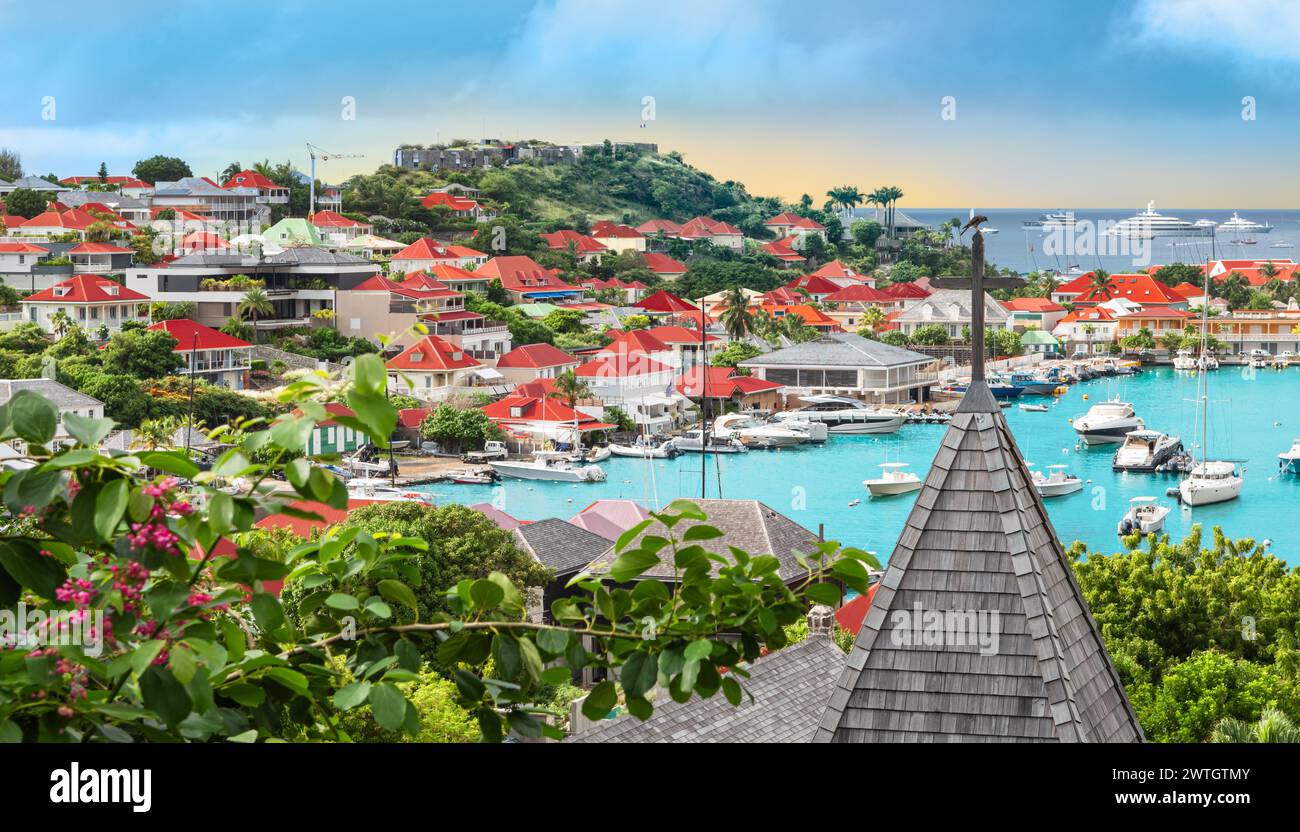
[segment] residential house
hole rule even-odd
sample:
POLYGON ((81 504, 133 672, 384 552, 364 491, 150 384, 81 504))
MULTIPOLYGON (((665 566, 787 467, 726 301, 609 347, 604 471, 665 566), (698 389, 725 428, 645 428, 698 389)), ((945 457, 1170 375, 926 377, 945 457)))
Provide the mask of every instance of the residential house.
POLYGON ((812 276, 825 278, 843 287, 856 283, 865 283, 871 286, 875 286, 875 279, 873 275, 860 273, 840 260, 836 259, 827 263, 812 273, 812 276))
POLYGON ((141 227, 146 226, 153 217, 148 198, 129 197, 115 192, 91 191, 71 191, 59 195, 57 202, 67 210, 80 209, 111 213, 134 226, 141 227))
POLYGON ((338 423, 332 416, 356 417, 355 411, 338 401, 323 405, 328 415, 326 419, 316 423, 306 444, 306 453, 310 456, 352 453, 370 443, 369 437, 364 433, 338 423))
POLYGON ((590 237, 568 229, 565 229, 551 233, 545 233, 540 235, 551 251, 560 252, 571 252, 578 262, 584 262, 599 263, 601 256, 609 251, 605 245, 590 237))
POLYGON ((901 300, 864 283, 843 287, 821 298, 824 313, 838 324, 846 332, 857 332, 870 318, 872 309, 880 310, 883 319, 890 312, 901 308, 901 300))
POLYGON ((35 176, 24 176, 9 183, 0 182, 0 197, 19 189, 31 190, 47 194, 61 194, 70 191, 71 189, 43 178, 35 176))
MULTIPOLYGON (((1250 310, 1235 310, 1210 317, 1208 322, 1209 334, 1226 343, 1232 352, 1244 354, 1256 349, 1261 349, 1275 356, 1283 352, 1300 353, 1300 306, 1292 299, 1284 309, 1250 310)), ((1202 325, 1201 320, 1194 315, 1186 321, 1199 329, 1202 325)))
POLYGON ((796 242, 793 247, 798 248, 802 247, 804 239, 808 236, 816 236, 826 240, 826 227, 817 221, 796 214, 792 212, 784 212, 767 220, 764 224, 765 228, 774 233, 778 239, 787 238, 796 242))
MULTIPOLYGON (((1158 306, 1183 309, 1187 308, 1186 298, 1176 292, 1149 274, 1140 273, 1136 274, 1110 274, 1107 288, 1103 290, 1092 288, 1090 283, 1082 292, 1072 298, 1073 307, 1093 306, 1115 299, 1124 299, 1137 304, 1142 307, 1158 306)), ((1054 301, 1063 287, 1058 287, 1053 294, 1054 301)))
POLYGON ((521 255, 494 257, 475 270, 475 273, 490 280, 496 279, 516 303, 523 303, 556 299, 567 300, 582 298, 583 288, 568 284, 559 277, 558 270, 544 268, 530 257, 521 255))
POLYGON ((83 209, 75 209, 63 211, 48 210, 10 229, 10 236, 19 238, 46 239, 63 237, 67 235, 74 235, 82 240, 86 239, 88 229, 101 220, 83 209))
POLYGON ((1126 337, 1137 335, 1143 329, 1147 329, 1158 342, 1163 337, 1171 333, 1181 333, 1189 321, 1198 315, 1185 309, 1152 305, 1116 316, 1115 341, 1121 341, 1126 337))
POLYGON ((764 242, 759 247, 760 251, 775 258, 784 266, 802 266, 806 260, 805 256, 794 247, 795 237, 790 237, 771 242, 764 242))
POLYGON ((311 224, 323 238, 335 244, 346 245, 358 237, 370 234, 373 230, 373 225, 354 220, 334 211, 318 211, 311 218, 311 224))
POLYGON ((876 403, 897 403, 922 400, 938 376, 930 369, 935 360, 926 355, 847 333, 831 333, 821 338, 780 349, 742 361, 738 366, 751 370, 756 377, 784 385, 789 395, 828 394, 849 396, 876 403))
POLYGON ((630 416, 639 428, 652 435, 670 432, 683 418, 687 399, 671 390, 676 372, 672 366, 625 342, 615 342, 597 354, 596 358, 580 366, 575 372, 604 407, 617 407, 630 416))
MULTIPOLYGON (((715 352, 722 343, 719 338, 697 329, 693 329, 677 325, 662 325, 645 329, 644 333, 666 346, 672 353, 667 363, 681 371, 702 363, 708 364, 711 353, 715 352)), ((614 329, 609 334, 617 339, 620 337, 614 329)), ((635 336, 630 332, 622 336, 629 338, 635 336)))
MULTIPOLYGON (((825 277, 814 275, 806 275, 795 278, 784 286, 806 296, 815 302, 820 302, 830 295, 840 291, 845 287, 825 277)), ((866 286, 866 283, 858 283, 853 286, 866 286)))
MULTIPOLYGON (((628 499, 597 499, 571 518, 567 522, 600 536, 611 542, 616 540, 629 529, 650 517, 650 511, 638 502, 628 499)), ((588 561, 606 550, 593 554, 588 561)))
MULTIPOLYGON (((971 295, 969 291, 957 289, 939 289, 915 305, 905 309, 894 321, 904 333, 911 335, 923 327, 940 326, 950 339, 965 340, 971 321, 971 295)), ((1006 328, 1009 318, 1008 313, 999 302, 987 293, 983 293, 985 326, 992 329, 1006 328)))
POLYGON ((574 443, 575 435, 607 430, 615 426, 589 415, 580 408, 571 408, 560 398, 550 395, 523 394, 515 391, 482 407, 484 414, 501 428, 522 447, 533 449, 539 448, 550 442, 574 443))
POLYGON ((233 175, 221 186, 227 190, 240 189, 256 189, 258 201, 267 204, 288 204, 290 197, 290 188, 276 184, 268 177, 258 172, 251 170, 244 170, 233 175))
POLYGON ((320 247, 327 245, 321 231, 311 222, 304 218, 286 217, 262 231, 261 235, 268 249, 281 250, 286 248, 307 246, 320 247))
POLYGON ((527 620, 536 623, 551 623, 551 606, 554 601, 568 594, 567 582, 584 569, 588 563, 609 548, 610 541, 604 537, 558 518, 550 518, 531 523, 516 525, 511 532, 516 546, 552 572, 554 578, 544 587, 533 587, 533 602, 527 610, 527 620))
POLYGON ((646 252, 646 239, 645 235, 633 228, 603 220, 593 224, 589 236, 606 247, 610 251, 620 253, 631 251, 646 252))
POLYGON ((489 276, 461 267, 448 264, 441 264, 422 270, 428 275, 443 285, 461 292, 476 292, 480 294, 486 293, 491 282, 489 276))
POLYGON ((432 399, 446 392, 448 388, 473 386, 475 378, 474 371, 482 366, 479 361, 454 344, 436 335, 429 335, 407 348, 387 362, 389 377, 389 388, 395 392, 411 394, 421 398, 432 399))
POLYGON ((172 182, 155 182, 151 203, 153 207, 183 210, 210 217, 217 221, 238 223, 248 228, 267 224, 270 217, 270 196, 263 196, 261 189, 231 184, 224 188, 203 177, 188 177, 172 182))
POLYGON ((630 305, 635 303, 645 296, 649 289, 646 284, 638 280, 626 281, 614 277, 607 280, 596 278, 588 278, 581 283, 582 287, 593 294, 606 290, 612 290, 618 294, 619 305, 630 305))
POLYGON ((927 299, 932 292, 913 282, 898 282, 885 287, 881 291, 898 300, 901 309, 906 309, 927 299))
POLYGON ((37 289, 36 282, 39 278, 42 285, 38 288, 48 288, 53 282, 47 276, 39 274, 35 267, 40 260, 49 256, 50 249, 28 242, 11 242, 0 240, 0 282, 24 290, 33 291, 37 289))
POLYGON ((54 333, 60 329, 60 312, 70 322, 92 334, 102 326, 112 332, 120 330, 122 323, 128 321, 149 323, 149 297, 100 275, 80 274, 21 299, 23 320, 37 324, 45 333, 54 333))
POLYGON ((651 219, 635 227, 636 231, 648 238, 669 238, 678 236, 682 228, 681 224, 665 219, 651 219))
POLYGON ((377 236, 373 234, 367 233, 355 237, 348 241, 345 247, 349 252, 370 260, 386 262, 396 253, 406 248, 405 244, 377 236))
POLYGON ((782 409, 785 387, 777 382, 739 373, 736 369, 729 367, 715 367, 694 365, 677 376, 674 387, 678 393, 700 404, 706 397, 709 401, 709 412, 719 414, 731 409, 742 410, 763 410, 772 411, 782 409))
POLYGON ((1063 317, 1052 331, 1052 335, 1072 354, 1080 351, 1091 354, 1106 353, 1114 342, 1117 329, 1117 323, 1114 315, 1106 308, 1098 306, 1074 310, 1063 317))
POLYGON ((1067 311, 1063 306, 1047 298, 1038 298, 1024 297, 1011 299, 1002 303, 1009 316, 1007 328, 1022 333, 1031 329, 1037 329, 1050 333, 1065 315, 1067 311))
POLYGON ((167 332, 177 341, 174 351, 185 358, 185 364, 176 372, 181 375, 193 375, 206 383, 236 390, 244 390, 246 377, 251 368, 252 344, 219 331, 187 319, 172 319, 149 325, 150 330, 167 332))
POLYGON ((1042 354, 1052 354, 1061 352, 1061 344, 1049 331, 1038 329, 1029 329, 1020 334, 1020 342, 1022 350, 1027 354, 1037 353, 1042 354))
POLYGON ((642 310, 643 314, 653 317, 670 317, 699 311, 696 306, 675 295, 664 290, 660 290, 633 304, 635 308, 642 310))
POLYGON ((687 274, 687 267, 682 263, 665 254, 656 252, 646 252, 642 258, 648 270, 663 280, 675 280, 687 274))
POLYGON ((805 303, 765 303, 758 307, 774 320, 778 321, 787 317, 797 316, 802 319, 803 325, 825 333, 841 331, 838 321, 834 318, 818 309, 805 303))
POLYGON ((70 414, 87 418, 100 419, 104 417, 104 403, 99 400, 68 387, 54 380, 46 378, 20 379, 0 380, 0 405, 6 405, 19 391, 26 390, 39 394, 52 403, 58 412, 54 437, 55 441, 71 439, 64 425, 64 418, 70 414))
POLYGON ((376 340, 386 335, 394 345, 407 345, 422 337, 413 331, 416 324, 423 324, 429 333, 442 337, 480 360, 494 358, 509 349, 510 335, 505 323, 487 321, 483 315, 465 309, 465 294, 442 284, 423 272, 415 272, 399 282, 377 274, 349 289, 340 289, 336 294, 336 319, 339 330, 353 336, 376 340))
POLYGON ((66 256, 72 261, 73 271, 79 273, 112 274, 124 272, 132 264, 135 253, 134 249, 108 243, 92 242, 83 242, 69 249, 66 256))
POLYGON ((518 346, 500 356, 496 364, 496 368, 506 381, 517 385, 539 378, 545 379, 557 377, 567 370, 576 370, 581 363, 579 359, 549 344, 540 343, 518 346))
POLYGON ((680 239, 696 242, 707 241, 717 246, 739 251, 744 250, 743 233, 733 225, 705 216, 699 216, 685 223, 674 236, 680 239))
POLYGON ((480 223, 496 217, 496 212, 484 206, 477 201, 445 190, 436 190, 422 198, 421 205, 427 209, 445 209, 452 215, 459 218, 470 218, 480 223))
POLYGON ((423 237, 392 257, 392 269, 406 272, 428 270, 441 265, 448 265, 466 269, 480 267, 488 261, 488 256, 474 249, 457 245, 445 245, 429 237, 423 237))

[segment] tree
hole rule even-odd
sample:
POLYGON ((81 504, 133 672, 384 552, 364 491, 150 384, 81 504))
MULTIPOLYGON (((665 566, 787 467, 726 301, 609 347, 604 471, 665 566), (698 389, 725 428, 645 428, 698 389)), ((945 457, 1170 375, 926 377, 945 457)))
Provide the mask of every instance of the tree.
POLYGON ((133 447, 137 447, 152 451, 160 449, 173 447, 173 441, 176 433, 187 426, 186 421, 174 416, 166 416, 161 418, 143 420, 135 432, 133 447))
POLYGON ((248 290, 236 306, 236 313, 242 318, 251 318, 253 342, 256 343, 258 334, 257 323, 260 317, 274 314, 274 305, 263 288, 255 287, 248 290))
POLYGON ((871 306, 864 310, 860 322, 861 327, 866 329, 868 335, 873 336, 878 333, 880 327, 884 325, 888 319, 888 316, 880 306, 871 306))
POLYGON ((81 387, 80 391, 103 402, 105 415, 125 427, 135 428, 148 416, 152 403, 150 397, 143 392, 138 379, 130 375, 118 374, 97 374, 90 375, 81 387))
POLYGON ((175 351, 177 347, 188 348, 192 345, 179 345, 174 337, 166 331, 145 329, 122 331, 114 334, 103 351, 104 366, 113 369, 115 373, 129 375, 141 380, 162 378, 171 375, 185 364, 186 358, 175 351))
POLYGON ((648 316, 640 314, 633 314, 621 319, 620 324, 623 330, 628 331, 646 329, 650 327, 652 322, 648 316))
POLYGON ((32 219, 47 210, 47 202, 45 198, 40 192, 24 188, 17 188, 6 196, 4 201, 6 213, 32 219))
POLYGON ((570 409, 576 411, 577 401, 591 397, 590 389, 585 381, 576 376, 574 370, 568 369, 555 378, 555 382, 552 390, 547 396, 560 400, 570 409))
POLYGON ((760 355, 761 351, 758 347, 746 341, 732 341, 714 355, 710 362, 713 367, 736 367, 740 362, 760 355))
POLYGON ((1101 301, 1107 300, 1111 298, 1110 278, 1110 274, 1104 270, 1098 269, 1093 272, 1089 282, 1089 292, 1093 295, 1093 299, 1101 301))
POLYGON ((231 178, 245 169, 240 162, 236 161, 227 165, 223 170, 220 176, 220 181, 224 183, 231 179, 231 178))
POLYGON ((53 335, 56 339, 61 339, 74 325, 71 319, 66 312, 60 310, 51 314, 49 319, 53 335))
POLYGON ((726 293, 724 300, 724 309, 720 316, 720 321, 731 340, 736 341, 742 340, 753 331, 753 316, 749 307, 749 299, 740 287, 734 287, 726 293))
POLYGON ((425 417, 420 426, 420 434, 424 438, 436 441, 444 446, 459 449, 481 449, 486 441, 502 439, 502 433, 499 427, 478 408, 459 409, 447 403, 442 403, 425 417))
POLYGON ((252 329, 247 324, 237 317, 232 316, 226 320, 219 329, 223 333, 247 341, 252 338, 252 329))
POLYGON ((951 339, 947 331, 942 325, 933 324, 919 327, 912 333, 910 340, 912 344, 932 346, 941 346, 949 344, 951 339))
POLYGON ((1211 738, 1212 743, 1300 743, 1300 728, 1282 712, 1274 708, 1265 708, 1257 723, 1247 723, 1230 717, 1223 720, 1216 727, 1211 738))
POLYGON ((855 243, 869 250, 874 249, 877 240, 881 235, 883 230, 881 225, 874 220, 859 219, 850 223, 850 233, 855 243))
POLYGON ((1122 346, 1128 350, 1140 351, 1155 350, 1157 343, 1150 329, 1146 327, 1141 327, 1137 333, 1124 337, 1121 341, 1122 346))
POLYGON ((101 184, 107 184, 108 174, 106 163, 101 161, 98 171, 98 179, 101 184))
POLYGON ((0 148, 0 179, 7 181, 13 181, 24 177, 20 156, 18 153, 7 148, 0 148))
POLYGON ((178 158, 156 155, 147 159, 138 161, 132 170, 132 175, 139 179, 151 184, 174 181, 193 176, 193 172, 187 163, 178 158))

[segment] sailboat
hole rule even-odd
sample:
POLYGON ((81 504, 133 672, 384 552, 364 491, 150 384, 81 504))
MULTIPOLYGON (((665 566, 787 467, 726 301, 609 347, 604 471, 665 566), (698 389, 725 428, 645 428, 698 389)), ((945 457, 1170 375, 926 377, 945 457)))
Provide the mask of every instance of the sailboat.
MULTIPOLYGON (((1208 395, 1209 373, 1203 372, 1199 374, 1198 385, 1200 395, 1197 402, 1197 416, 1201 423, 1201 459, 1191 469, 1179 485, 1179 495, 1184 504, 1191 506, 1207 505, 1236 499, 1240 494, 1244 482, 1234 463, 1226 461, 1213 461, 1208 458, 1208 442, 1209 402, 1208 395)), ((1202 306, 1201 347, 1200 352, 1203 359, 1207 354, 1208 324, 1208 304, 1202 306)), ((1210 270, 1208 262, 1205 271, 1206 297, 1210 296, 1208 287, 1210 270)))

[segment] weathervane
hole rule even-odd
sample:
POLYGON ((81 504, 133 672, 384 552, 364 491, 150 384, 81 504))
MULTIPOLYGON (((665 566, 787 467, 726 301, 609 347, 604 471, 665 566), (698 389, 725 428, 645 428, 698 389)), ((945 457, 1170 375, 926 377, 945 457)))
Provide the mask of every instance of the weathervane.
POLYGON ((972 215, 966 225, 962 228, 959 236, 964 236, 967 230, 974 229, 971 245, 972 257, 972 272, 970 278, 957 277, 935 278, 931 280, 932 284, 941 288, 960 289, 970 288, 972 292, 971 315, 971 386, 985 382, 984 354, 985 350, 984 326, 985 306, 984 292, 989 288, 1016 288, 1024 285, 1024 279, 1003 277, 984 278, 984 240, 980 225, 989 221, 985 215, 975 215, 972 210, 972 215))

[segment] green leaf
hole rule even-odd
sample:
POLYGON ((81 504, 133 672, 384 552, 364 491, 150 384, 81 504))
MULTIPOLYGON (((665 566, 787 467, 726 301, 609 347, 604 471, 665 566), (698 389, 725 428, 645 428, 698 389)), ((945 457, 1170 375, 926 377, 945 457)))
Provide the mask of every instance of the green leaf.
POLYGON ((687 661, 698 661, 707 658, 711 652, 714 644, 706 639, 698 639, 687 645, 684 652, 684 656, 687 661))
POLYGON ((371 689, 370 681, 355 681, 336 691, 333 698, 334 705, 341 710, 349 710, 362 704, 367 700, 371 689))
POLYGON ((657 555, 641 549, 635 549, 622 553, 611 565, 608 573, 610 578, 617 583, 625 583, 639 576, 647 570, 661 561, 657 555))
POLYGON ((480 579, 473 582, 470 589, 471 599, 477 608, 484 610, 493 610, 504 600, 505 594, 499 586, 487 579, 480 579))
POLYGON ((653 712, 653 705, 647 700, 641 697, 628 695, 625 700, 629 713, 636 718, 642 721, 649 719, 653 712))
POLYGON ((542 651, 551 654, 560 654, 564 652, 569 643, 569 634, 567 630, 561 629, 546 629, 538 632, 536 637, 538 645, 542 651))
POLYGON ((365 393, 381 394, 385 392, 387 384, 387 370, 383 360, 374 354, 363 354, 355 359, 353 363, 355 388, 365 393))
POLYGON ((170 728, 174 728, 191 712, 192 702, 188 693, 171 672, 153 664, 138 678, 142 698, 146 707, 153 711, 170 728))
MULTIPOLYGON (((383 393, 367 393, 354 389, 347 394, 347 403, 356 414, 356 419, 374 444, 380 448, 387 448, 389 439, 397 424, 397 410, 383 393)), ((344 422, 342 418, 336 418, 336 421, 344 422)))
POLYGON ((224 535, 231 530, 234 514, 234 502, 232 496, 224 492, 218 492, 212 496, 209 505, 209 525, 214 533, 218 535, 224 535))
POLYGON ((342 593, 335 593, 328 596, 325 601, 326 605, 334 609, 347 611, 360 609, 360 602, 353 595, 342 593))
POLYGON ((267 671, 266 676, 293 692, 305 696, 309 693, 307 678, 300 672, 284 667, 272 667, 267 671))
POLYGON ((55 435, 58 421, 58 412, 52 403, 42 396, 30 390, 20 390, 8 401, 8 410, 13 430, 21 438, 27 442, 43 446, 48 445, 55 435))
POLYGON ((115 479, 103 486, 96 499, 94 526, 100 540, 111 540, 126 510, 130 495, 128 481, 124 479, 115 479))
POLYGON ((525 636, 518 639, 518 646, 524 669, 530 679, 535 682, 540 681, 543 673, 543 663, 536 644, 525 636))
POLYGON ((722 680, 722 689, 725 697, 730 705, 735 707, 740 705, 743 697, 741 686, 732 676, 725 676, 722 680))
POLYGON ((15 723, 7 719, 0 723, 0 743, 18 743, 22 742, 23 736, 20 727, 15 723))
POLYGON ((66 571, 61 563, 55 558, 42 555, 33 547, 17 541, 0 542, 0 565, 20 586, 28 588, 43 598, 53 600, 57 589, 66 579, 66 571))
POLYGON ((413 591, 401 581, 389 579, 379 581, 378 589, 381 595, 387 600, 404 605, 416 613, 418 618, 418 603, 413 591))
POLYGON ((242 743, 253 743, 257 739, 258 733, 257 729, 253 728, 238 734, 233 735, 228 738, 229 742, 242 743))
POLYGON ((128 514, 134 522, 144 522, 149 516, 154 505, 154 499, 138 488, 131 492, 128 501, 128 514))
POLYGON ((145 642, 133 651, 130 658, 132 670, 137 676, 142 675, 161 652, 165 645, 164 641, 155 639, 145 642))
POLYGON ((380 726, 387 730, 394 731, 401 728, 405 720, 407 701, 400 691, 390 683, 381 683, 372 687, 369 693, 369 701, 376 720, 380 726))
POLYGON ((815 603, 833 607, 838 606, 841 598, 841 593, 838 586, 828 583, 819 583, 808 586, 803 593, 807 598, 815 603))
POLYGON ((182 451, 156 451, 141 455, 140 460, 144 466, 166 472, 187 479, 192 479, 202 470, 182 451))
POLYGON ((646 519, 621 534, 616 542, 615 550, 620 552, 624 549, 640 534, 651 525, 653 519, 646 519))
POLYGON ((657 678, 658 670, 658 657, 651 653, 639 651, 632 653, 626 660, 620 674, 620 681, 628 695, 634 697, 641 697, 653 687, 657 678))
POLYGON ((683 536, 683 542, 710 540, 724 536, 723 532, 715 527, 707 525, 695 525, 686 530, 683 536))
POLYGON ((287 624, 283 610, 278 599, 268 593, 260 592, 254 594, 251 603, 255 619, 263 630, 270 632, 274 632, 287 624))
POLYGON ((606 718, 617 702, 617 692, 614 684, 607 680, 596 685, 584 700, 581 709, 584 716, 590 720, 601 720, 606 718))
POLYGON ((105 418, 99 419, 78 415, 74 413, 68 413, 63 416, 63 423, 68 433, 82 445, 92 448, 97 448, 102 441, 113 429, 115 422, 111 419, 105 418))
POLYGON ((221 689, 221 693, 225 695, 246 707, 254 708, 261 705, 265 701, 266 693, 260 686, 244 683, 237 683, 221 689))

